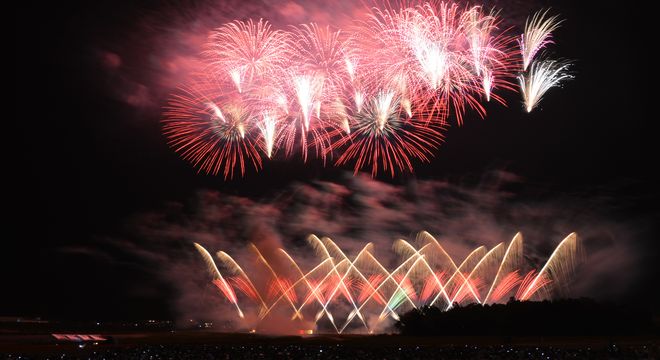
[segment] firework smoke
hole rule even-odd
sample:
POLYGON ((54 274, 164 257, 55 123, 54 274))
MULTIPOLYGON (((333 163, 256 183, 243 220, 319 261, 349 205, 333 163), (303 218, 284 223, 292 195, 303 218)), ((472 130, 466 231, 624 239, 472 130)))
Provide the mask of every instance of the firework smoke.
MULTIPOLYGON (((194 198, 132 217, 125 233, 100 239, 93 248, 81 246, 70 250, 122 271, 148 274, 150 283, 138 282, 129 285, 127 292, 165 299, 181 324, 192 319, 208 319, 225 331, 249 330, 254 323, 263 332, 291 333, 315 327, 315 311, 334 290, 330 277, 338 281, 368 242, 372 243, 355 264, 371 286, 352 268, 345 281, 350 297, 358 306, 374 295, 344 331, 366 331, 359 315, 374 332, 390 331, 394 315, 386 308, 383 320, 377 321, 385 305, 402 310, 410 306, 405 294, 417 305, 431 302, 440 293, 435 305, 444 306, 449 303, 435 278, 446 285, 455 270, 449 259, 464 270, 451 281, 459 284, 469 278, 466 286, 446 289, 447 296, 462 303, 476 302, 471 290, 478 292, 481 303, 503 302, 517 293, 526 277, 528 286, 539 273, 562 238, 575 229, 585 250, 583 263, 572 277, 557 273, 563 280, 556 279, 553 267, 548 266, 534 286, 542 287, 532 298, 561 295, 582 296, 613 300, 624 298, 629 290, 639 285, 644 251, 638 241, 650 219, 622 219, 619 215, 639 200, 607 197, 610 191, 545 196, 543 190, 532 187, 510 173, 496 172, 471 185, 435 180, 410 181, 404 186, 387 184, 364 175, 347 173, 338 181, 316 181, 296 183, 263 199, 200 190, 194 198), (258 257, 250 243, 254 244, 282 281, 294 284, 301 274, 278 248, 284 249, 305 274, 330 257, 309 276, 310 285, 318 288, 319 297, 309 296, 308 285, 303 281, 294 286, 296 311, 304 301, 303 318, 292 321, 293 308, 285 297, 280 300, 267 318, 259 321, 260 298, 275 278, 258 257), (209 250, 218 270, 237 296, 244 319, 238 317, 236 306, 227 299, 214 276, 207 275, 208 267, 191 245, 194 241, 209 250), (420 228, 428 229, 448 255, 442 255, 434 244, 421 251, 424 242, 408 241, 412 248, 397 240, 394 252, 391 244, 397 239, 413 239, 420 228), (383 268, 394 275, 402 290, 392 299, 390 293, 375 294, 373 290, 388 277, 383 268), (313 233, 326 244, 327 254, 317 243, 311 251, 307 236, 313 233), (410 286, 402 277, 415 260, 410 286), (433 270, 447 269, 430 272, 414 251, 420 251, 433 270), (524 250, 522 239, 510 241, 519 230, 524 234, 524 250), (480 249, 461 267, 461 262, 482 245, 480 249), (398 272, 393 271, 409 257, 409 262, 398 272), (331 237, 338 247, 331 246, 325 237, 331 237), (243 277, 241 270, 250 278, 252 285, 243 277), (371 263, 372 274, 363 268, 371 263), (554 281, 543 287, 546 278, 554 281), (336 265, 339 275, 331 271, 336 265), (329 272, 330 278, 320 282, 329 272), (216 254, 219 249, 227 255, 216 254)), ((340 330, 354 308, 340 287, 327 308, 340 330)), ((335 332, 325 310, 316 326, 335 332)), ((263 301, 268 307, 284 292, 273 282, 273 298, 264 297, 263 301)))

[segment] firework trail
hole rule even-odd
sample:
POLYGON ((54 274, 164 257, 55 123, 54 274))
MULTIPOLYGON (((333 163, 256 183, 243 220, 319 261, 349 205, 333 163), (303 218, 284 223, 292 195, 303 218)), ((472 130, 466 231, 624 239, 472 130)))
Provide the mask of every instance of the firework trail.
MULTIPOLYGON (((465 278, 465 279, 461 284, 456 291, 456 295, 451 299, 451 303, 460 302, 458 295, 464 296, 470 293, 478 295, 477 285, 480 281, 478 277, 480 274, 484 274, 490 268, 492 268, 492 264, 497 262, 497 258, 502 259, 501 262, 504 263, 504 259, 501 253, 503 250, 503 245, 501 242, 484 255, 465 278)), ((477 302, 481 304, 481 301, 477 295, 476 298, 477 302)))
POLYGON ((519 270, 516 270, 503 277, 491 293, 488 294, 492 296, 486 300, 490 299, 494 302, 498 302, 508 293, 522 282, 522 280, 519 274, 519 270))
POLYGON ((222 261, 226 268, 233 273, 239 275, 239 277, 236 277, 234 281, 239 284, 242 291, 249 297, 254 300, 258 300, 261 304, 263 309, 267 307, 263 299, 249 277, 236 261, 229 255, 223 251, 220 251, 216 253, 217 258, 222 261))
POLYGON ((518 40, 523 60, 523 70, 526 70, 532 62, 537 53, 548 44, 553 43, 552 36, 552 32, 558 28, 562 21, 558 19, 558 16, 547 17, 549 9, 544 11, 540 11, 534 14, 531 19, 526 20, 524 32, 518 40))
POLYGON ((533 63, 528 73, 519 75, 518 79, 523 97, 526 111, 531 112, 538 104, 546 92, 551 88, 560 85, 562 81, 572 78, 568 71, 569 63, 565 62, 560 62, 549 60, 533 63))
POLYGON ((485 304, 490 298, 491 294, 493 294, 493 300, 497 301, 513 287, 517 282, 517 269, 520 265, 519 263, 522 256, 522 250, 523 239, 521 233, 517 233, 507 248, 503 256, 501 263, 493 280, 490 288, 484 299, 485 304), (503 279, 499 282, 501 275, 506 272, 509 272, 503 279))
POLYGON ((551 282, 551 280, 541 274, 537 274, 536 270, 530 270, 521 281, 517 292, 514 298, 522 300, 527 300, 535 293, 543 287, 551 282))
MULTIPOLYGON (((313 318, 317 324, 324 315, 338 334, 344 332, 357 316, 367 332, 389 317, 397 320, 400 313, 426 305, 432 306, 443 296, 446 311, 458 303, 474 303, 483 304, 501 301, 509 294, 522 301, 534 298, 547 298, 566 286, 578 262, 580 253, 577 235, 573 233, 562 240, 539 271, 531 268, 523 278, 520 274, 522 262, 522 236, 518 233, 507 246, 501 243, 489 250, 480 247, 471 252, 458 266, 430 234, 423 232, 418 237, 419 249, 404 240, 395 241, 395 249, 403 261, 390 272, 374 258, 372 244, 365 245, 352 260, 329 238, 309 237, 308 241, 322 260, 306 273, 288 253, 281 249, 279 253, 285 256, 294 271, 277 272, 253 244, 253 249, 267 277, 261 289, 226 252, 217 252, 223 269, 237 276, 226 281, 208 252, 196 242, 195 247, 202 256, 212 277, 212 282, 229 302, 235 306, 240 318, 244 317, 238 301, 247 300, 250 311, 259 312, 258 321, 265 321, 274 313, 291 312, 291 321, 301 321, 313 318), (342 326, 338 326, 337 319, 346 316, 342 326)), ((257 269, 250 269, 253 273, 264 274, 257 269)))
POLYGON ((271 159, 273 150, 275 138, 275 132, 276 120, 272 117, 266 114, 264 114, 262 122, 258 125, 261 132, 263 136, 263 142, 266 154, 271 159))
POLYGON ((539 283, 548 283, 553 281, 553 279, 564 279, 571 275, 574 270, 577 258, 580 254, 577 234, 571 233, 557 246, 546 263, 535 278, 530 283, 526 290, 521 294, 521 299, 526 300, 530 298, 537 290, 544 286, 539 283))
POLYGON ((492 100, 505 105, 501 91, 522 91, 529 112, 548 89, 567 77, 564 66, 552 61, 532 62, 538 51, 552 41, 551 33, 560 24, 556 16, 547 18, 547 11, 537 13, 527 22, 524 35, 518 36, 500 26, 502 20, 498 12, 478 6, 461 6, 455 3, 419 1, 394 5, 388 3, 369 9, 365 19, 344 31, 314 24, 304 24, 277 31, 264 19, 229 22, 212 31, 203 58, 204 67, 198 76, 173 93, 164 111, 163 130, 172 148, 202 172, 232 178, 236 172, 243 176, 250 163, 256 172, 262 168, 262 157, 272 159, 277 153, 289 158, 299 153, 304 161, 314 157, 337 166, 352 165, 356 172, 367 168, 374 177, 383 172, 393 177, 400 172, 413 172, 416 162, 429 162, 443 140, 443 132, 452 116, 460 127, 469 111, 483 118, 487 114, 483 103, 492 100))
POLYGON ((209 271, 213 277, 212 283, 220 290, 231 303, 235 305, 238 314, 240 318, 243 318, 244 316, 242 311, 238 304, 237 297, 229 283, 226 281, 219 271, 209 252, 207 250, 197 243, 193 243, 195 247, 203 258, 207 266, 209 271))

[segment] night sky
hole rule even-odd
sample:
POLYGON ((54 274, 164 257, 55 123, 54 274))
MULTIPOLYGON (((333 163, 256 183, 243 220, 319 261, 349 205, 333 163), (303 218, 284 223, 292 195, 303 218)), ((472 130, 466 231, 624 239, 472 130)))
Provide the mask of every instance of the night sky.
MULTIPOLYGON (((80 3, 21 4, 14 14, 14 66, 8 69, 13 75, 14 112, 12 119, 6 119, 5 176, 11 179, 5 190, 10 200, 5 206, 3 285, 0 315, 95 319, 168 318, 172 316, 172 285, 134 266, 69 252, 67 248, 95 248, 109 237, 122 237, 137 214, 156 210, 175 202, 185 203, 202 188, 259 200, 296 183, 318 180, 343 181, 344 171, 313 161, 305 165, 300 160, 267 162, 259 175, 249 170, 246 178, 226 181, 220 176, 197 175, 196 170, 168 147, 159 122, 169 83, 158 80, 164 43, 152 34, 168 23, 165 17, 158 26, 144 24, 147 20, 170 15, 186 19, 202 9, 205 3, 186 2, 162 4, 158 1, 134 2, 96 1, 80 3)), ((484 121, 469 112, 462 127, 453 126, 446 132, 446 140, 430 164, 417 164, 415 174, 380 179, 393 184, 405 184, 412 179, 447 179, 459 183, 477 183, 488 170, 504 169, 525 179, 524 196, 549 198, 578 193, 585 197, 607 195, 616 208, 611 220, 637 224, 636 248, 643 249, 638 266, 641 274, 626 295, 615 301, 638 302, 657 309, 657 270, 658 202, 657 149, 656 92, 652 86, 655 64, 645 37, 652 30, 643 8, 626 3, 560 1, 539 3, 531 9, 550 7, 564 19, 551 52, 557 57, 573 59, 575 79, 547 94, 538 110, 525 114, 517 94, 507 94, 508 108, 489 103, 484 121)), ((513 10, 522 5, 513 0, 496 4, 513 10)))

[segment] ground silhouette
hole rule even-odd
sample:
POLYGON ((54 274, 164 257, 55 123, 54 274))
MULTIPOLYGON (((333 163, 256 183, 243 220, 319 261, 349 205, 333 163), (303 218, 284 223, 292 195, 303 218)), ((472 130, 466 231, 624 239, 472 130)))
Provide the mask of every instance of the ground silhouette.
POLYGON ((434 306, 412 310, 402 315, 395 325, 401 334, 426 336, 435 335, 488 335, 511 336, 560 335, 630 335, 647 334, 656 331, 650 312, 628 306, 597 302, 591 299, 581 298, 550 301, 519 301, 510 299, 508 303, 488 305, 472 304, 464 306, 456 305, 448 311, 444 311, 434 306))

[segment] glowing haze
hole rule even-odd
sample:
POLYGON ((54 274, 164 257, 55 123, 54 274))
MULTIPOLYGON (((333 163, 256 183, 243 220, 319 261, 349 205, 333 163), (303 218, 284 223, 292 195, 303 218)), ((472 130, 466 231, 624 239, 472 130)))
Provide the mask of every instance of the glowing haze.
MULTIPOLYGON (((268 195, 255 197, 201 189, 192 197, 137 214, 128 221, 125 233, 104 236, 98 245, 69 249, 128 272, 151 274, 156 281, 127 283, 127 291, 139 295, 146 292, 168 303, 178 324, 187 324, 192 319, 213 321, 214 328, 229 331, 257 329, 262 332, 293 333, 301 329, 335 330, 325 313, 315 324, 315 317, 322 308, 314 298, 301 309, 303 320, 292 321, 293 309, 285 298, 280 299, 266 317, 260 320, 258 314, 263 305, 243 292, 242 276, 217 252, 222 251, 232 258, 250 278, 267 307, 274 304, 268 289, 281 295, 281 288, 269 286, 276 278, 254 250, 259 251, 280 279, 293 283, 302 277, 291 261, 280 249, 284 249, 305 274, 327 259, 318 241, 310 242, 309 234, 316 234, 330 253, 334 265, 328 260, 309 276, 310 283, 323 278, 335 265, 341 275, 368 243, 373 244, 366 250, 396 279, 388 280, 381 295, 388 302, 394 285, 418 257, 414 258, 398 271, 394 270, 413 255, 412 250, 396 239, 404 239, 423 255, 435 273, 445 271, 444 279, 439 277, 449 297, 458 282, 447 280, 456 271, 447 257, 439 257, 439 247, 434 244, 421 248, 431 242, 428 236, 416 238, 420 229, 427 229, 458 267, 476 249, 480 248, 455 277, 468 276, 481 258, 486 257, 472 277, 481 302, 504 301, 526 287, 520 283, 531 270, 550 274, 550 282, 537 292, 519 295, 533 299, 586 296, 604 300, 622 300, 632 287, 649 284, 641 282, 643 249, 635 242, 648 222, 620 219, 617 215, 625 204, 636 204, 639 199, 610 196, 608 191, 550 194, 535 187, 526 180, 508 172, 484 173, 479 181, 431 180, 411 179, 403 185, 388 184, 361 173, 356 176, 347 171, 334 181, 296 181, 281 189, 268 189, 268 195), (550 265, 542 271, 546 263, 571 263, 571 259, 557 245, 573 230, 579 235, 578 240, 584 250, 576 275, 556 277, 550 265), (518 231, 524 236, 524 249, 517 248, 523 241, 514 242, 504 266, 496 280, 497 268, 518 231), (225 282, 205 263, 193 243, 203 246, 225 282), (326 239, 330 237, 349 260, 339 264, 344 258, 326 239), (235 296, 244 318, 239 317, 237 306, 229 300, 235 296), (560 262, 549 261, 554 249, 559 249, 555 258, 560 262)), ((423 261, 419 260, 409 275, 419 307, 441 294, 434 304, 446 309, 448 303, 429 275, 423 261)), ((373 297, 360 312, 373 332, 392 331, 392 313, 386 309, 384 319, 377 321, 384 307, 373 297)), ((328 307, 338 328, 342 327, 354 307, 338 289, 328 307)), ((355 265, 365 275, 388 275, 364 252, 355 265)), ((304 281, 295 286, 297 309, 310 290, 304 281)), ((345 332, 367 332, 359 317, 346 326, 345 332)), ((348 287, 359 308, 367 299, 359 300, 362 288, 348 287)), ((395 311, 400 314, 412 307, 405 297, 395 311)), ((459 303, 477 302, 470 292, 460 299, 459 303)), ((361 277, 352 269, 344 282, 361 277)), ((540 277, 534 286, 544 284, 540 277)))
POLYGON ((276 30, 265 20, 231 21, 211 32, 201 59, 203 67, 172 94, 164 113, 163 130, 172 148, 202 172, 230 177, 245 175, 248 168, 261 169, 264 158, 300 156, 305 161, 312 157, 337 166, 351 165, 356 173, 365 168, 374 176, 384 172, 392 177, 401 172, 414 172, 415 162, 429 162, 444 139, 443 131, 452 121, 461 126, 467 112, 486 117, 484 103, 492 100, 505 106, 502 91, 522 92, 527 112, 535 108, 545 92, 567 78, 565 65, 545 71, 550 60, 534 65, 541 49, 551 43, 551 32, 558 27, 557 17, 547 17, 547 11, 538 13, 529 20, 521 36, 504 27, 499 13, 480 6, 464 6, 453 3, 422 1, 403 4, 388 3, 373 7, 351 25, 340 30, 311 23, 276 30))

